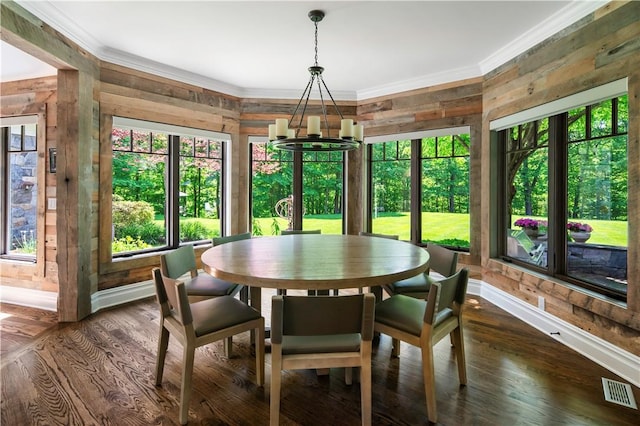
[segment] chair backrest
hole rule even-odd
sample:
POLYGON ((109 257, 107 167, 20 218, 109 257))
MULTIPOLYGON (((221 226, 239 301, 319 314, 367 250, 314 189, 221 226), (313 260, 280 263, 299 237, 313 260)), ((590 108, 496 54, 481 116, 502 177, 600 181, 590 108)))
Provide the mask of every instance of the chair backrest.
POLYGON ((373 337, 373 332, 375 301, 375 296, 370 293, 363 294, 342 296, 286 296, 280 295, 272 297, 271 339, 273 343, 282 343, 282 335, 301 336, 311 336, 360 333, 363 341, 371 341, 373 337))
POLYGON ((321 230, 319 229, 315 229, 317 230, 281 230, 281 235, 285 235, 304 234, 321 234, 321 230))
POLYGON ((385 238, 398 240, 400 235, 383 234, 360 231, 359 234, 361 236, 367 236, 385 238))
POLYGON ((161 311, 163 318, 172 317, 182 326, 185 327, 191 324, 193 320, 186 290, 183 282, 164 276, 159 268, 153 268, 152 273, 156 291, 156 295, 161 311))
POLYGON ((468 269, 464 268, 451 276, 431 284, 428 295, 424 318, 424 322, 432 325, 437 323, 441 317, 446 317, 452 314, 458 315, 461 307, 464 304, 468 282, 468 269))
POLYGON ((441 246, 433 244, 427 244, 427 250, 430 256, 429 269, 435 271, 445 277, 450 277, 455 273, 457 269, 458 253, 441 246))
POLYGON ((213 246, 215 246, 223 244, 230 242, 242 240, 249 239, 253 236, 250 232, 245 232, 247 233, 244 233, 232 235, 221 237, 213 237, 212 242, 213 246))
POLYGON ((162 254, 160 258, 162 274, 166 277, 176 279, 188 272, 190 272, 193 278, 197 273, 196 261, 193 246, 189 245, 186 245, 169 252, 162 254))

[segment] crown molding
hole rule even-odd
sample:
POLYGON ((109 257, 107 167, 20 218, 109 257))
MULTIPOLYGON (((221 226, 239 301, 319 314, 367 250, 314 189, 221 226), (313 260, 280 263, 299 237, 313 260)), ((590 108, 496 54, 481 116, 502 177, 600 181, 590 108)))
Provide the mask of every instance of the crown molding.
MULTIPOLYGON (((363 100, 465 79, 482 76, 505 63, 608 3, 606 0, 574 0, 561 10, 477 64, 444 72, 426 75, 352 92, 347 91, 333 93, 335 100, 363 100)), ((227 83, 114 49, 102 46, 96 39, 82 29, 60 11, 51 0, 25 2, 17 1, 21 6, 63 34, 81 47, 102 60, 120 65, 238 97, 280 99, 294 99, 300 96, 299 92, 292 90, 244 88, 227 83)))
POLYGON ((590 1, 574 0, 558 12, 512 41, 504 46, 494 53, 480 62, 479 65, 482 75, 486 74, 521 54, 588 15, 609 2, 606 0, 596 0, 590 1))
POLYGON ((358 91, 357 96, 358 101, 399 93, 412 90, 470 78, 478 77, 482 75, 479 67, 475 65, 467 67, 463 67, 438 73, 435 73, 375 87, 358 91))

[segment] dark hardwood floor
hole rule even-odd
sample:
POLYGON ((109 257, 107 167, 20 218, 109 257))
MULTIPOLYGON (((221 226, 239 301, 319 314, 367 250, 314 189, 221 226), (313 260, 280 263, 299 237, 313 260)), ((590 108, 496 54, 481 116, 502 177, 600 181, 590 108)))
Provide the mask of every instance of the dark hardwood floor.
MULTIPOLYGON (((162 387, 154 387, 154 371, 159 315, 154 299, 148 299, 109 310, 102 311, 79 323, 57 325, 53 313, 1 304, 1 425, 176 425, 179 394, 181 347, 170 341, 162 387)), ((640 425, 640 411, 604 401, 601 377, 622 380, 610 372, 518 320, 488 302, 471 296, 466 307, 465 338, 467 358, 468 386, 459 388, 455 360, 447 338, 435 346, 439 423, 449 425, 640 425)), ((196 355, 189 419, 191 424, 222 425, 267 425, 269 417, 270 354, 267 358, 267 385, 262 388, 254 384, 254 362, 246 334, 235 337, 233 358, 225 358, 221 342, 199 348, 196 355)), ((333 368, 329 376, 317 376, 315 371, 283 372, 281 420, 284 425, 356 425, 360 423, 359 384, 345 385, 343 371, 333 368)), ((378 425, 415 425, 427 423, 420 357, 418 349, 403 344, 400 359, 390 359, 390 338, 383 336, 373 355, 373 424, 378 425)), ((264 294, 263 305, 268 307, 270 294, 264 294)), ((635 400, 640 401, 640 392, 634 387, 635 400)))

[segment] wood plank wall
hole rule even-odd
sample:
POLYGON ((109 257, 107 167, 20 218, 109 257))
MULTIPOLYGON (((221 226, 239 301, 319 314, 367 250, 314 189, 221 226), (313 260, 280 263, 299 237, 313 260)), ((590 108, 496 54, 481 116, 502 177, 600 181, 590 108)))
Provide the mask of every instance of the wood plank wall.
MULTIPOLYGON (((239 229, 240 218, 246 214, 246 204, 238 194, 240 168, 236 166, 241 163, 238 158, 241 144, 239 138, 239 100, 235 97, 112 64, 103 63, 101 68, 100 115, 100 218, 110 218, 112 209, 111 200, 112 154, 110 137, 113 117, 117 116, 208 130, 230 134, 233 147, 230 151, 232 167, 231 173, 232 191, 236 196, 229 197, 231 216, 235 221, 229 225, 230 232, 245 232, 239 229)), ((129 259, 113 261, 111 255, 111 221, 103 220, 100 224, 100 237, 98 241, 99 274, 98 291, 127 284, 150 280, 151 269, 159 264, 159 258, 157 254, 129 259)))
POLYGON ((0 262, 0 277, 5 285, 45 291, 58 292, 58 268, 56 260, 57 248, 56 235, 56 210, 46 210, 47 198, 56 197, 56 175, 48 172, 49 148, 56 148, 57 109, 57 76, 0 83, 0 113, 2 117, 29 115, 36 115, 40 117, 38 125, 38 147, 40 167, 38 169, 38 178, 37 245, 36 264, 21 262, 0 262))
MULTIPOLYGON (((470 160, 470 179, 471 183, 480 181, 480 169, 482 102, 482 78, 478 77, 371 99, 359 102, 357 114, 360 123, 364 125, 367 136, 394 135, 413 132, 469 126, 471 143, 470 160)), ((478 265, 480 257, 480 242, 479 238, 481 227, 480 217, 472 212, 479 211, 481 198, 478 191, 470 190, 470 207, 471 215, 470 232, 471 236, 469 256, 461 256, 461 262, 471 265, 478 265)), ((361 170, 357 176, 362 176, 361 170)))
POLYGON ((628 76, 629 88, 629 114, 630 120, 628 144, 629 166, 628 206, 629 228, 628 267, 628 302, 626 307, 590 295, 491 258, 490 235, 490 219, 496 208, 485 201, 481 208, 482 258, 483 280, 537 307, 537 296, 546 297, 546 311, 562 319, 635 354, 640 356, 640 238, 640 170, 640 2, 609 4, 579 22, 486 75, 484 83, 482 158, 482 183, 471 192, 489 193, 491 186, 489 171, 491 167, 489 121, 502 117, 628 76))
MULTIPOLYGON (((640 47, 640 2, 612 3, 483 77, 440 85, 357 102, 340 102, 344 113, 365 125, 367 136, 384 135, 470 125, 472 146, 471 155, 471 253, 462 261, 476 267, 485 281, 533 304, 539 294, 546 297, 549 312, 635 354, 640 354, 640 287, 638 280, 640 269, 640 239, 629 239, 629 302, 627 308, 596 298, 491 259, 491 216, 495 209, 489 198, 491 169, 489 121, 623 77, 629 77, 630 113, 629 148, 629 231, 632 236, 640 234, 640 47)), ((112 263, 104 244, 110 240, 110 229, 96 217, 110 213, 110 154, 107 148, 111 116, 116 115, 226 132, 232 134, 232 222, 227 226, 230 233, 248 230, 248 135, 266 135, 267 124, 278 116, 287 115, 297 100, 241 99, 102 62, 99 83, 93 84, 94 92, 93 133, 100 142, 100 150, 92 150, 93 169, 100 169, 99 178, 93 178, 91 228, 91 259, 83 266, 97 275, 97 290, 148 279, 150 267, 158 263, 156 256, 112 263)), ((57 61, 59 69, 70 62, 83 69, 91 56, 27 13, 11 2, 2 2, 2 38, 53 63, 57 61)), ((348 204, 348 232, 355 233, 362 224, 350 216, 360 215, 361 195, 355 193, 356 201, 348 204)), ((349 185, 361 182, 362 159, 349 157, 349 185)), ((332 117, 332 125, 337 127, 337 119, 332 117)), ((71 282, 66 285, 85 285, 71 282)))

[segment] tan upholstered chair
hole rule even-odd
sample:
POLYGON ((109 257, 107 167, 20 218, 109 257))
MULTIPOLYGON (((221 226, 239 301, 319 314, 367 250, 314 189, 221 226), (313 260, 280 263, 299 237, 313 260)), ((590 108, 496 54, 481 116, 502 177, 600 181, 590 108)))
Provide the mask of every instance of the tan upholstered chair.
POLYGON ((437 422, 437 417, 434 366, 433 346, 448 334, 452 333, 457 362, 460 385, 465 385, 467 381, 463 333, 462 308, 466 295, 468 280, 468 269, 463 269, 452 276, 431 284, 427 299, 423 300, 400 294, 391 297, 377 304, 375 315, 374 331, 391 336, 393 345, 392 356, 399 356, 400 350, 400 340, 421 348, 423 374, 428 418, 430 422, 437 422))
POLYGON ((426 248, 430 256, 429 265, 429 269, 423 273, 407 279, 399 281, 383 287, 390 295, 397 294, 403 294, 422 299, 427 297, 431 283, 437 280, 429 275, 430 271, 434 271, 444 277, 448 277, 454 274, 457 269, 458 253, 441 246, 433 244, 428 244, 426 248))
POLYGON ((321 230, 317 229, 318 230, 281 230, 281 235, 286 235, 305 234, 321 234, 321 230))
POLYGON ((264 318, 254 309, 237 299, 229 296, 212 298, 190 304, 188 300, 184 283, 167 277, 163 276, 159 268, 154 268, 152 273, 161 313, 155 384, 161 386, 170 333, 183 347, 183 360, 179 416, 180 424, 186 424, 188 420, 188 410, 191 393, 195 348, 247 331, 254 330, 257 336, 256 343, 256 382, 260 386, 264 385, 264 318))
POLYGON ((393 239, 398 240, 400 236, 396 235, 386 234, 374 233, 362 231, 360 231, 359 234, 361 236, 379 237, 382 238, 393 239))
POLYGON ((189 272, 191 278, 184 280, 185 288, 188 296, 192 296, 191 301, 200 300, 206 298, 224 296, 233 296, 239 292, 241 287, 236 284, 221 280, 205 273, 198 273, 196 265, 196 260, 193 245, 186 245, 160 256, 161 271, 164 276, 173 279, 178 279, 189 272))
MULTIPOLYGON (((281 370, 341 367, 360 367, 361 407, 362 425, 371 425, 371 353, 375 299, 372 293, 358 295, 340 296, 273 296, 271 331, 271 362, 272 366, 271 383, 270 422, 272 426, 279 425, 281 380, 281 370)), ((347 376, 347 384, 351 384, 351 377, 347 376)))
MULTIPOLYGON (((216 246, 230 242, 243 240, 250 239, 253 235, 249 232, 244 233, 232 235, 221 237, 214 237, 212 240, 212 245, 216 246)), ((247 287, 239 284, 234 284, 238 286, 238 291, 240 291, 240 298, 243 302, 248 303, 249 301, 249 291, 247 287)))
MULTIPOLYGON (((361 236, 377 237, 397 240, 399 239, 399 235, 383 234, 377 233, 373 233, 362 231, 360 231, 359 234, 361 236)), ((363 292, 363 288, 359 288, 357 292, 362 293, 363 292)))

